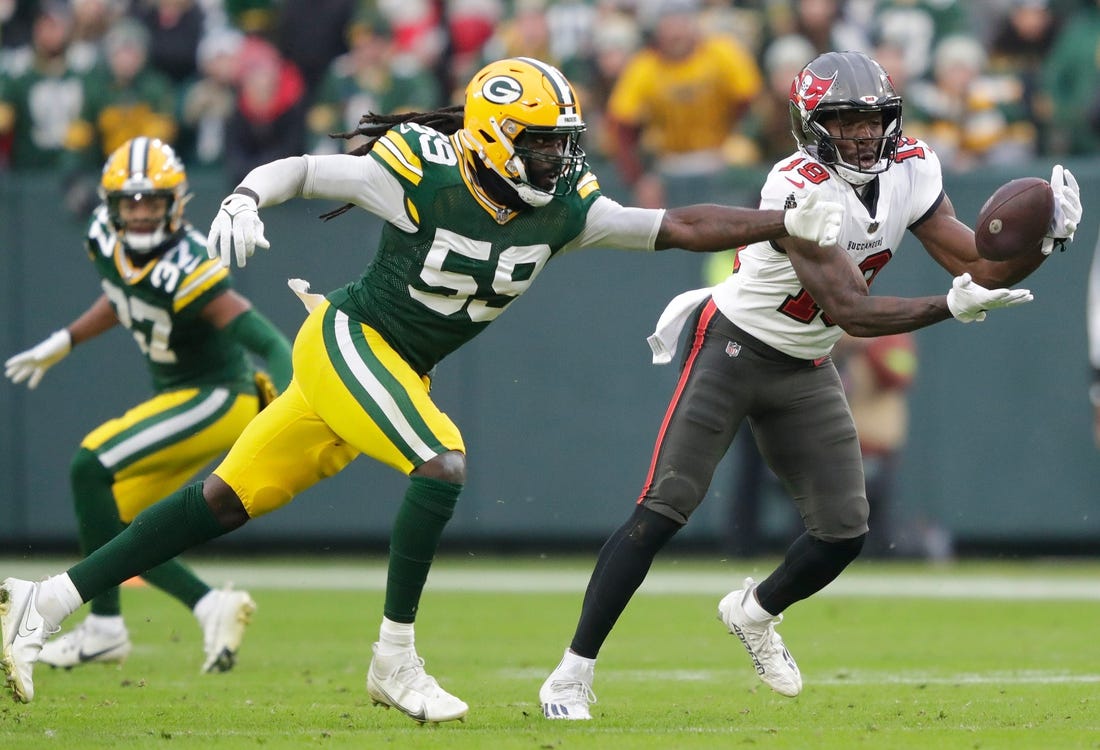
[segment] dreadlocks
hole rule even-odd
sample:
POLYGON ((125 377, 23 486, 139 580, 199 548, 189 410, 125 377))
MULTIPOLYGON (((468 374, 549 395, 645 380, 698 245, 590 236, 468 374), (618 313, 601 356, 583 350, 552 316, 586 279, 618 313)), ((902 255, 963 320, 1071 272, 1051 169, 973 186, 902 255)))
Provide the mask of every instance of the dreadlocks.
MULTIPOLYGON (((366 136, 368 140, 348 153, 355 156, 365 155, 371 150, 378 139, 394 126, 406 122, 411 122, 432 128, 446 135, 451 135, 463 127, 464 105, 452 105, 428 112, 413 112, 398 114, 384 114, 368 113, 361 117, 356 129, 348 132, 331 134, 333 138, 351 139, 357 136, 366 136)), ((355 206, 349 203, 319 216, 326 221, 341 215, 355 206)))

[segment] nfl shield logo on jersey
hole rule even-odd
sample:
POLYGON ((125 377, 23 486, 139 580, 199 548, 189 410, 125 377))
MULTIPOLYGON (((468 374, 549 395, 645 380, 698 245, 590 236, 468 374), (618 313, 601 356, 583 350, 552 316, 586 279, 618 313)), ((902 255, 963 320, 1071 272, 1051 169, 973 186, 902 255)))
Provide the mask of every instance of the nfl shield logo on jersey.
POLYGON ((739 354, 742 348, 741 344, 733 341, 728 341, 726 346, 725 351, 729 357, 737 357, 739 354))

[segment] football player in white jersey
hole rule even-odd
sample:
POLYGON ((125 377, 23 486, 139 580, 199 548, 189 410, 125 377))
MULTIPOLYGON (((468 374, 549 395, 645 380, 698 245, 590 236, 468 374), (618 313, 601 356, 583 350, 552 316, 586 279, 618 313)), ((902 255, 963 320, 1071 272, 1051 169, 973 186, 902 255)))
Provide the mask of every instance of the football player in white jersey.
MULTIPOLYGON (((799 150, 774 166, 762 191, 760 208, 780 208, 815 193, 847 207, 837 245, 822 246, 787 238, 750 244, 739 251, 732 275, 716 286, 679 295, 666 309, 651 340, 655 362, 669 362, 684 322, 694 313, 690 347, 659 434, 642 493, 628 521, 611 535, 598 556, 570 648, 539 690, 544 716, 553 719, 589 719, 596 654, 649 569, 654 556, 685 523, 706 494, 713 473, 742 422, 748 420, 762 454, 787 487, 804 521, 806 532, 792 544, 779 566, 758 585, 750 579, 718 603, 718 618, 743 644, 759 677, 780 695, 795 696, 802 690, 801 673, 774 627, 791 604, 809 597, 831 582, 859 553, 869 528, 863 469, 856 431, 830 351, 843 332, 866 337, 909 331, 953 318, 964 323, 984 320, 988 310, 1025 303, 1033 297, 1027 289, 988 288, 1014 284, 1036 269, 1044 257, 1037 253, 999 264, 983 260, 977 253, 973 231, 958 220, 943 187, 939 160, 925 143, 902 136, 902 101, 881 65, 860 52, 828 52, 811 61, 793 81, 790 98, 791 125, 799 150), (934 260, 955 277, 947 294, 910 298, 869 295, 868 286, 896 252, 907 229, 914 234, 934 260)), ((1051 178, 1057 206, 1044 253, 1072 237, 1082 212, 1077 184, 1070 172, 1057 165, 1051 178)))

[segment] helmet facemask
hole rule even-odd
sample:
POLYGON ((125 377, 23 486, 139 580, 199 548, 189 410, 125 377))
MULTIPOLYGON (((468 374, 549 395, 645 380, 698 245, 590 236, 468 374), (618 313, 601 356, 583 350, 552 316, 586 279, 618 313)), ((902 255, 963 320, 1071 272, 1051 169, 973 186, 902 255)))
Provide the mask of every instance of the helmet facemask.
POLYGON ((130 140, 112 153, 104 167, 98 192, 106 206, 110 225, 128 251, 137 256, 147 256, 160 249, 182 229, 184 208, 190 197, 184 167, 170 146, 156 139, 139 137, 130 140), (163 198, 164 211, 150 228, 141 226, 139 232, 123 218, 122 202, 127 199, 134 202, 152 201, 163 198))
POLYGON ((149 254, 165 243, 175 232, 170 226, 176 197, 172 191, 138 191, 134 192, 118 191, 107 195, 106 199, 109 221, 122 243, 135 255, 142 256, 149 254), (127 198, 135 203, 152 202, 158 199, 164 199, 164 208, 155 226, 145 231, 137 231, 136 226, 130 226, 123 216, 121 205, 127 198))
POLYGON ((864 109, 843 107, 831 108, 816 113, 808 120, 808 125, 818 136, 815 158, 821 163, 833 167, 841 177, 851 184, 858 185, 866 184, 876 175, 886 171, 892 163, 901 133, 901 107, 899 103, 884 106, 864 109), (855 124, 868 117, 879 119, 880 134, 871 135, 863 128, 855 124), (832 124, 835 134, 830 131, 826 123, 832 124), (847 159, 843 155, 847 152, 852 155, 847 159))

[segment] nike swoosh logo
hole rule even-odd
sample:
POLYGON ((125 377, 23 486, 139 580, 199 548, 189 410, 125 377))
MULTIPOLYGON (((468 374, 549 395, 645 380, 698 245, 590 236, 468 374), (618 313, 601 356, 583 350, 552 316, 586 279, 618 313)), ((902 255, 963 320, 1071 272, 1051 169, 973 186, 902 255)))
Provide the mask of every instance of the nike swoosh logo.
POLYGON ((33 606, 29 600, 24 610, 17 629, 17 636, 21 638, 31 637, 42 627, 43 623, 42 618, 38 617, 38 622, 32 625, 30 618, 33 612, 33 606))
POLYGON ((789 177, 785 177, 791 184, 800 189, 805 187, 805 181, 797 181, 789 177))
POLYGON ((95 659, 116 649, 118 646, 112 646, 105 649, 90 653, 85 653, 82 648, 78 653, 78 658, 81 663, 87 662, 95 659))
POLYGON ((426 723, 427 719, 426 706, 422 703, 418 712, 414 713, 405 709, 379 684, 378 690, 387 700, 391 706, 401 711, 411 718, 422 723, 426 723))

